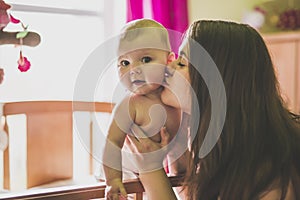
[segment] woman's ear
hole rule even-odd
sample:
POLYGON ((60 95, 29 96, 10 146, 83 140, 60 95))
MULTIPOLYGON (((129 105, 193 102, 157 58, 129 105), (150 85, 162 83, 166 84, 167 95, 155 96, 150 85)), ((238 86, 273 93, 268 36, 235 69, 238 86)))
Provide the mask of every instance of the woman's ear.
POLYGON ((168 56, 167 63, 168 64, 174 61, 175 59, 175 53, 174 52, 170 52, 168 56))

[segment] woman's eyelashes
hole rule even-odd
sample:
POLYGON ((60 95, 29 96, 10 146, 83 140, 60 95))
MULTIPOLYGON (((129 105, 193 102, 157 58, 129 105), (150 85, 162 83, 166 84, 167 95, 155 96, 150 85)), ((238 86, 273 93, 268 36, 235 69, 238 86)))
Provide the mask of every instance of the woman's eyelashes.
POLYGON ((186 67, 188 64, 188 62, 186 58, 181 55, 180 55, 177 60, 177 65, 181 68, 186 67))
POLYGON ((181 59, 178 59, 178 61, 177 65, 181 68, 186 66, 187 65, 187 61, 183 58, 179 58, 181 59))
POLYGON ((182 67, 187 66, 183 63, 181 63, 181 60, 178 64, 178 66, 182 67))

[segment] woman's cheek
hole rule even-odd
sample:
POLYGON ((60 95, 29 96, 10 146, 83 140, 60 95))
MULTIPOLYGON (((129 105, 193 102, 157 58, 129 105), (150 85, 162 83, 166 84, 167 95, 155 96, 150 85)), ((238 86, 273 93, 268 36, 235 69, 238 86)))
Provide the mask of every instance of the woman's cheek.
POLYGON ((161 95, 162 100, 165 104, 178 108, 180 108, 180 98, 182 98, 182 89, 181 85, 183 82, 182 83, 182 78, 178 79, 178 73, 174 73, 173 76, 169 77, 166 78, 167 85, 165 85, 165 89, 163 91, 161 95))
POLYGON ((178 108, 182 108, 189 104, 190 100, 190 93, 191 87, 188 72, 184 71, 177 70, 172 76, 166 78, 167 86, 166 84, 165 89, 162 94, 162 98, 163 102, 167 104, 178 108))

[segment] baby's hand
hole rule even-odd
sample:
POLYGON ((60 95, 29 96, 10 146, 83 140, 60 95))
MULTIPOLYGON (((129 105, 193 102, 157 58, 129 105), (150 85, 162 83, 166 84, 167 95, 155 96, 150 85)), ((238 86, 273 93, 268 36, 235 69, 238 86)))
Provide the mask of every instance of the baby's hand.
POLYGON ((106 189, 106 200, 126 200, 127 198, 127 193, 121 180, 122 179, 115 179, 111 181, 110 180, 106 189))

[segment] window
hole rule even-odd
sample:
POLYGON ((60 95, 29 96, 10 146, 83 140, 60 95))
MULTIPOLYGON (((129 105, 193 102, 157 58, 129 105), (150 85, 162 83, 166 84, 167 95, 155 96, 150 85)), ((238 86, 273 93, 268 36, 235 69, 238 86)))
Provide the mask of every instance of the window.
MULTIPOLYGON (((19 48, 12 45, 6 45, 0 46, 0 67, 3 67, 5 71, 5 79, 2 85, 0 85, 0 102, 36 101, 37 100, 72 100, 75 82, 79 72, 84 62, 93 51, 107 39, 118 33, 121 26, 125 23, 126 1, 112 0, 90 0, 86 1, 76 0, 47 0, 43 1, 37 0, 4 0, 13 7, 9 11, 14 17, 20 19, 25 25, 29 25, 28 31, 38 32, 41 36, 41 43, 35 47, 31 47, 23 46, 23 55, 27 57, 31 63, 31 68, 29 71, 22 73, 17 69, 17 62, 19 54, 19 48)), ((79 139, 74 136, 74 157, 78 154, 82 154, 85 150, 81 145, 79 139)), ((117 73, 113 72, 109 69, 110 77, 103 81, 108 81, 107 86, 113 87, 117 80, 117 73)), ((111 91, 110 87, 103 91, 100 96, 96 101, 104 101, 111 91)), ((17 31, 22 30, 20 26, 13 24, 9 24, 4 31, 17 31)), ((77 164, 82 161, 78 160, 74 164, 77 168, 73 171, 81 171, 77 164)), ((27 139, 23 138, 23 144, 27 139)), ((87 168, 86 163, 83 167, 87 168)), ((101 66, 101 59, 99 62, 101 66)))
MULTIPOLYGON (((21 73, 17 68, 17 62, 19 54, 19 48, 12 45, 4 45, 0 47, 0 66, 4 68, 5 72, 5 81, 0 87, 1 96, 0 101, 4 102, 38 100, 72 100, 75 80, 83 63, 91 52, 106 39, 117 32, 125 21, 125 2, 104 0, 106 1, 91 0, 84 2, 77 0, 47 0, 45 1, 33 0, 24 1, 20 0, 6 0, 7 3, 12 5, 10 12, 15 17, 22 20, 23 23, 29 26, 30 31, 38 32, 41 36, 41 42, 36 48, 23 46, 23 54, 31 61, 31 69, 25 73, 21 73)), ((6 31, 21 30, 19 26, 14 24, 10 24, 6 27, 6 31)))

